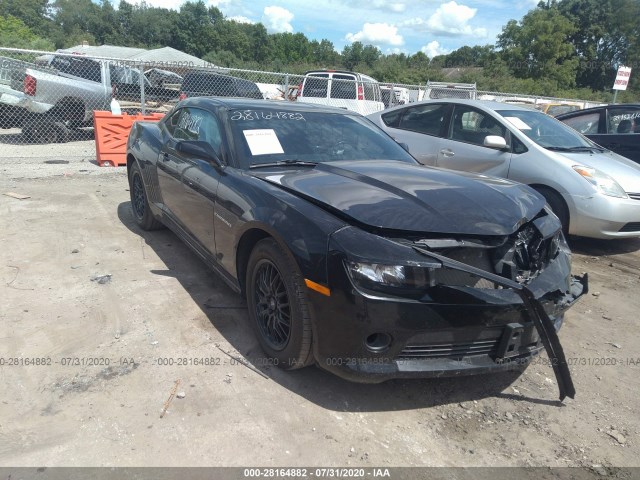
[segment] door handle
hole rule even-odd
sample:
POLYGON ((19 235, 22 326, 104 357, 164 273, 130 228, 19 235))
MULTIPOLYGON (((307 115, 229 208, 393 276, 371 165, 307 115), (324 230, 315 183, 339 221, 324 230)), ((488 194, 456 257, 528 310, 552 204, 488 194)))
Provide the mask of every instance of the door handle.
POLYGON ((164 152, 163 152, 162 156, 162 160, 166 162, 169 161, 169 157, 168 153, 164 152))
POLYGON ((450 157, 455 156, 455 152, 454 152, 450 149, 444 149, 440 150, 440 152, 443 156, 448 157, 450 157))

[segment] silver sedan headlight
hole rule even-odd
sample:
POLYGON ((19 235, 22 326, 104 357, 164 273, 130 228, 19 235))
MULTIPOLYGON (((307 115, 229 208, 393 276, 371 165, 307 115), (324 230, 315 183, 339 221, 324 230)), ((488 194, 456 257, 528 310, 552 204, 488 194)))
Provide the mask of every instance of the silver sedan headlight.
POLYGON ((581 165, 574 165, 572 168, 586 180, 590 183, 602 194, 614 197, 623 198, 628 198, 623 188, 611 177, 605 173, 594 168, 581 165))

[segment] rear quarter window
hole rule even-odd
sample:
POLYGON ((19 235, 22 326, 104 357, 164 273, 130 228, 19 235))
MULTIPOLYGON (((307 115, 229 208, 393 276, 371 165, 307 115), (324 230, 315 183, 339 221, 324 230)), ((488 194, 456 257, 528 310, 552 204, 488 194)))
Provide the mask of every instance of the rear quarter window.
POLYGON ((340 99, 356 99, 356 86, 355 77, 347 75, 334 74, 332 78, 331 93, 331 98, 340 99))
POLYGON ((57 56, 51 62, 51 66, 63 73, 65 73, 98 83, 102 81, 101 68, 100 64, 96 61, 85 58, 73 57, 61 57, 57 56))
POLYGON ((400 121, 402 114, 405 110, 397 110, 390 112, 380 115, 383 121, 386 126, 394 128, 399 128, 400 121))
POLYGON ((236 84, 238 96, 259 99, 263 99, 263 95, 257 85, 249 81, 243 80, 237 80, 236 84))
POLYGON ((307 76, 304 83, 302 95, 308 97, 323 98, 327 98, 328 86, 328 81, 329 77, 328 74, 319 74, 311 76, 307 76))
POLYGON ((424 105, 413 107, 406 109, 401 121, 399 128, 435 136, 439 135, 443 124, 446 108, 446 104, 436 104, 434 105, 424 105))

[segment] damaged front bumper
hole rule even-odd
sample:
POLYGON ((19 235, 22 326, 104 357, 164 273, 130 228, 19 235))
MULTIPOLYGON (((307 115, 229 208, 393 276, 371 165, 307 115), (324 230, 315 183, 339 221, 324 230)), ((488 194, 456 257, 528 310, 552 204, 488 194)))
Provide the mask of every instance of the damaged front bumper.
POLYGON ((570 253, 565 248, 534 278, 525 285, 454 260, 414 245, 414 253, 438 262, 447 269, 473 275, 492 285, 488 288, 434 285, 422 299, 390 298, 358 288, 347 274, 343 262, 344 256, 337 248, 328 257, 328 275, 332 280, 330 298, 310 295, 314 314, 319 321, 314 322, 314 351, 318 365, 342 377, 359 382, 376 383, 395 378, 469 375, 516 369, 527 363, 544 348, 548 353, 558 381, 561 399, 574 396, 575 392, 560 343, 556 333, 562 323, 564 312, 588 291, 588 278, 570 275, 570 253))

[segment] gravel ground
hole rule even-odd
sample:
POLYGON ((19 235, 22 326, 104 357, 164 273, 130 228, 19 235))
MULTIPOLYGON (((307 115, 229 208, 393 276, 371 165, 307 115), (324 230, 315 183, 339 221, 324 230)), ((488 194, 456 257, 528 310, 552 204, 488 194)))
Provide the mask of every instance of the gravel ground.
POLYGON ((16 132, 4 130, 0 136, 0 193, 13 192, 31 196, 23 201, 0 194, 0 356, 4 361, 0 374, 0 466, 564 466, 583 467, 594 476, 611 474, 614 466, 640 466, 639 338, 640 239, 608 242, 571 238, 575 273, 589 272, 592 290, 568 313, 560 334, 577 389, 576 399, 558 403, 554 376, 543 356, 522 374, 462 378, 388 382, 380 385, 351 384, 314 367, 287 373, 267 365, 249 327, 245 305, 169 231, 140 232, 132 221, 125 169, 97 167, 93 142, 85 138, 63 145, 19 145, 16 132))

